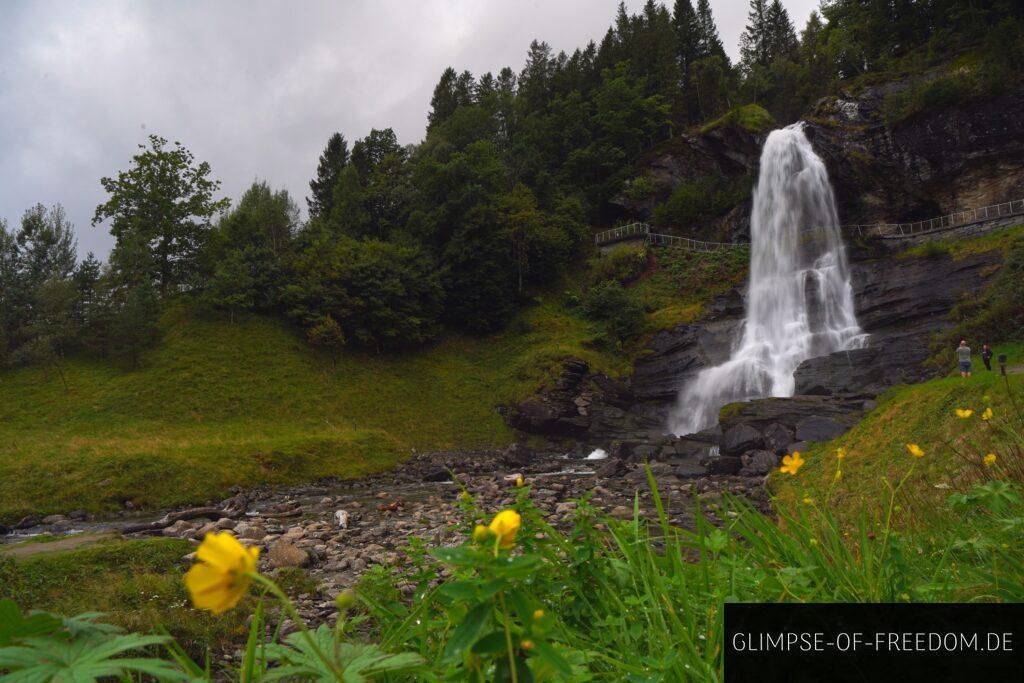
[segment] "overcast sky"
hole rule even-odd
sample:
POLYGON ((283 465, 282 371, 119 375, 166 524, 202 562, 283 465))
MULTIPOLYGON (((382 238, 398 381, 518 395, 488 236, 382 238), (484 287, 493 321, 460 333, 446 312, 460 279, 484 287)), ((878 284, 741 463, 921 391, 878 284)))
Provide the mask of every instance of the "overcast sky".
MULTIPOLYGON (((94 251, 103 258, 113 243, 105 228, 89 225, 95 206, 105 198, 98 180, 128 166, 137 146, 151 133, 182 142, 200 160, 209 161, 225 195, 235 200, 256 177, 288 189, 302 208, 320 151, 331 133, 339 129, 351 143, 373 128, 393 127, 403 145, 422 140, 432 90, 445 66, 471 70, 476 75, 508 65, 520 71, 530 41, 536 37, 567 53, 593 39, 598 42, 613 19, 618 0, 249 0, 163 1, 3 0, 0 22, 0 215, 13 227, 30 205, 62 203, 76 228, 80 252, 94 251)), ((725 48, 735 58, 748 7, 746 0, 711 0, 725 48)), ((819 0, 783 0, 799 31, 819 0)), ((632 13, 639 10, 644 0, 626 2, 632 13)))

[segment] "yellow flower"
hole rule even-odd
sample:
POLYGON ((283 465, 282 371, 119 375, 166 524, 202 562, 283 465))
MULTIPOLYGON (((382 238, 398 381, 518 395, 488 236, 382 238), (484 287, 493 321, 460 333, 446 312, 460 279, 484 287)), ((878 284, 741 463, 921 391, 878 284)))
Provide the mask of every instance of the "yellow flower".
POLYGON ((478 543, 483 543, 490 537, 491 533, 490 529, 483 525, 476 525, 472 535, 473 540, 478 543))
POLYGON ((533 621, 537 621, 543 618, 545 614, 545 613, 542 609, 538 609, 534 611, 533 616, 533 621))
POLYGON ((905 445, 907 449, 914 457, 920 458, 926 454, 917 444, 913 443, 909 443, 905 445))
POLYGON ((196 557, 197 561, 186 574, 185 581, 192 601, 196 608, 211 610, 215 615, 235 607, 247 590, 251 581, 250 575, 256 573, 259 548, 247 548, 228 532, 207 534, 197 550, 196 557))
POLYGON ((836 453, 837 459, 842 460, 846 457, 847 453, 846 449, 842 447, 841 447, 836 450, 836 453))
POLYGON ((798 471, 805 461, 804 460, 799 452, 793 452, 792 454, 784 456, 781 471, 792 475, 796 475, 798 471))
POLYGON ((517 488, 522 488, 524 484, 524 481, 521 475, 516 478, 515 484, 517 488))
POLYGON ((997 457, 993 452, 988 454, 983 457, 983 462, 986 467, 990 467, 994 465, 997 461, 997 457))
POLYGON ((985 421, 991 420, 993 416, 993 412, 990 407, 986 407, 981 416, 981 419, 985 421))
POLYGON ((811 505, 814 502, 812 498, 808 497, 804 497, 802 500, 803 504, 807 505, 811 505))
POLYGON ((515 510, 504 510, 496 515, 489 526, 489 531, 497 536, 499 547, 505 549, 510 548, 514 545, 515 537, 521 526, 521 517, 515 510))
POLYGON ((970 417, 973 413, 973 409, 961 409, 959 408, 955 410, 957 417, 962 419, 966 419, 970 417))
POLYGON ((834 482, 839 482, 842 478, 843 474, 841 469, 837 469, 833 479, 834 479, 834 482))

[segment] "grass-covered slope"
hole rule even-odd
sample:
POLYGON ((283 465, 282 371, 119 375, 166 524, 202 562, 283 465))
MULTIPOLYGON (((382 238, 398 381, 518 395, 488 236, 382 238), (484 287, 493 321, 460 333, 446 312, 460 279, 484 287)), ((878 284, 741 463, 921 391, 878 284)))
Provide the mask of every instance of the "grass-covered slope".
MULTIPOLYGON (((838 518, 853 522, 864 510, 876 521, 883 519, 888 498, 886 481, 894 485, 913 468, 898 498, 897 518, 927 524, 927 519, 943 508, 949 495, 990 479, 1004 479, 1023 465, 1022 441, 1011 433, 1024 434, 1024 375, 1014 372, 1008 376, 1009 388, 997 371, 987 372, 978 359, 973 376, 965 380, 956 375, 919 384, 896 386, 878 398, 878 406, 851 430, 831 443, 814 445, 803 454, 806 463, 794 477, 776 472, 772 477, 772 488, 782 503, 791 508, 806 501, 826 502, 838 518), (926 455, 917 459, 905 448, 908 443, 918 444, 926 455), (996 463, 986 468, 983 459, 989 452, 997 455, 996 463), (994 412, 991 422, 980 419, 987 406, 994 412), (969 418, 958 417, 956 409, 973 410, 969 418), (838 448, 847 450, 841 464, 836 454, 838 448), (843 472, 839 481, 834 481, 839 466, 843 472)), ((1024 345, 997 346, 996 353, 1008 353, 1011 368, 1024 362, 1024 345)))
POLYGON ((429 349, 397 355, 345 351, 335 358, 312 351, 303 338, 276 321, 255 316, 232 324, 200 319, 181 308, 172 308, 162 319, 163 339, 136 370, 128 371, 104 361, 70 360, 63 369, 68 389, 54 370, 31 368, 0 374, 0 519, 81 508, 93 511, 115 508, 124 501, 154 508, 196 502, 225 495, 231 486, 301 481, 323 477, 350 477, 387 468, 413 450, 500 446, 514 438, 495 410, 496 405, 526 395, 543 381, 553 362, 568 355, 582 356, 599 369, 617 375, 627 371, 627 361, 589 348, 595 326, 548 298, 526 308, 506 332, 483 338, 449 336, 429 349))

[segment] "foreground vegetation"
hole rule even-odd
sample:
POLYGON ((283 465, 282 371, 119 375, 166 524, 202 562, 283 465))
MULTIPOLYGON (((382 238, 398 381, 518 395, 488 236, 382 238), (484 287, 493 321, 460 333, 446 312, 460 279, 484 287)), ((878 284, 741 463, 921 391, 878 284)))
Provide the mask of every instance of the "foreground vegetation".
MULTIPOLYGON (((551 529, 530 502, 530 485, 521 488, 514 508, 492 517, 463 495, 465 545, 426 552, 419 542, 410 547, 412 561, 392 572, 382 569, 364 580, 357 596, 339 595, 339 623, 277 639, 276 618, 269 618, 261 603, 271 596, 295 619, 289 601, 268 578, 257 575, 248 552, 235 542, 199 553, 201 564, 188 573, 193 600, 220 610, 241 602, 251 581, 264 596, 256 609, 240 669, 221 671, 194 664, 183 650, 161 638, 142 640, 72 624, 12 619, 12 626, 0 635, 0 671, 33 673, 146 671, 164 680, 226 676, 243 680, 276 680, 285 675, 314 680, 359 680, 389 676, 389 680, 572 680, 650 678, 720 680, 724 605, 728 601, 840 601, 845 602, 1024 601, 1024 552, 1015 541, 1024 519, 1024 503, 1016 483, 998 477, 942 502, 926 520, 926 533, 897 528, 890 515, 878 529, 864 519, 848 524, 832 514, 829 500, 801 502, 792 512, 780 507, 778 523, 728 496, 711 505, 711 513, 699 511, 695 531, 670 527, 659 492, 650 480, 656 517, 625 522, 603 519, 583 501, 570 534, 551 529), (118 659, 118 653, 145 648, 162 659, 118 659), (413 598, 404 598, 395 588, 403 580, 417 585, 413 598), (452 573, 438 585, 434 580, 441 565, 452 573)), ((904 477, 921 462, 903 449, 887 453, 904 477)), ((901 483, 875 481, 876 494, 891 506, 901 497, 901 483)), ((236 612, 228 611, 211 619, 234 623, 236 612)), ((797 466, 789 477, 798 482, 805 473, 797 466)), ((12 603, 0 603, 0 610, 16 610, 12 603)))
POLYGON ((790 509, 798 508, 804 498, 822 501, 827 497, 837 517, 851 523, 864 511, 875 525, 883 523, 888 501, 877 494, 880 480, 897 481, 905 474, 906 443, 915 443, 926 453, 905 482, 898 504, 897 521, 908 524, 928 524, 952 492, 965 490, 998 474, 1009 474, 1003 468, 1023 457, 1020 437, 1024 407, 1024 375, 1019 374, 1024 356, 1024 345, 996 345, 997 354, 1008 354, 1010 375, 1002 377, 994 360, 994 372, 989 372, 977 361, 971 379, 952 376, 914 385, 893 387, 878 398, 878 405, 848 432, 830 443, 814 444, 803 454, 806 463, 798 480, 779 476, 774 480, 779 501, 790 509), (837 448, 847 453, 841 464, 841 480, 835 481, 837 448), (997 454, 996 463, 987 466, 983 459, 990 453, 997 454), (959 417, 957 409, 973 411, 968 417, 959 417), (983 419, 986 409, 991 411, 992 419, 983 419))

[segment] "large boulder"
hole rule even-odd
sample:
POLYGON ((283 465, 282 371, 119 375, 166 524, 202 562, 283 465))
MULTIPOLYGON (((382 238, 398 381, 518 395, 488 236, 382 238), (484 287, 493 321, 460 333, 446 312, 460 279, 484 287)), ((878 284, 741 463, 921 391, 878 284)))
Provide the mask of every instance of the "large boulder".
POLYGON ((755 450, 741 456, 742 467, 739 472, 740 475, 747 476, 761 476, 766 475, 778 465, 779 458, 775 453, 765 450, 755 450))
POLYGON ((281 539, 273 543, 270 548, 267 555, 267 561, 270 567, 275 569, 287 567, 302 567, 308 565, 311 560, 309 553, 305 550, 286 540, 281 539))
POLYGON ((794 431, 784 425, 777 423, 773 423, 764 430, 764 448, 767 450, 777 454, 781 454, 785 453, 787 448, 794 440, 794 431))
POLYGON ((745 452, 763 447, 763 438, 760 432, 749 425, 741 423, 727 430, 723 435, 720 449, 721 455, 732 456, 738 456, 745 452))
POLYGON ((747 402, 730 404, 721 411, 721 427, 726 431, 739 424, 745 424, 761 432, 775 422, 795 430, 798 423, 806 417, 815 416, 827 417, 848 427, 856 423, 862 414, 872 403, 862 397, 804 396, 778 397, 752 400, 747 402))
POLYGON ((734 456, 722 456, 707 458, 703 463, 707 474, 716 475, 730 475, 738 473, 742 467, 742 462, 740 457, 734 456))
POLYGON ((830 418, 819 416, 810 416, 800 421, 797 426, 796 433, 797 440, 807 442, 822 442, 829 441, 848 431, 849 427, 830 418))

